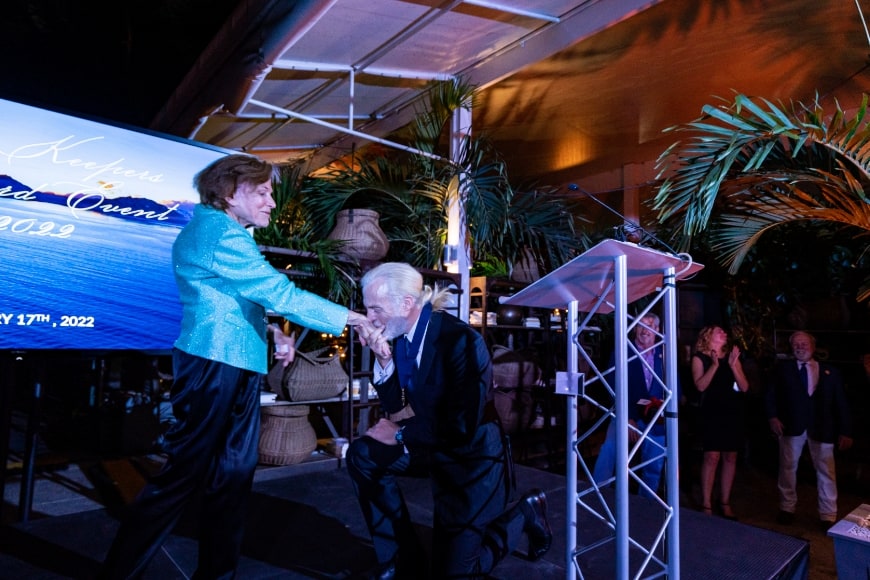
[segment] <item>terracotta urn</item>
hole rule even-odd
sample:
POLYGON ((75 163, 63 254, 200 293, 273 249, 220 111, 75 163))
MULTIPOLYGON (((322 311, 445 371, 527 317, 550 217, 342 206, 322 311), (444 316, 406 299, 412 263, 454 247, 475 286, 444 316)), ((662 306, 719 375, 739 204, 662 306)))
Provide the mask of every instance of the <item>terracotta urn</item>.
POLYGON ((386 256, 389 248, 389 241, 379 225, 379 213, 369 209, 342 209, 336 215, 336 224, 332 232, 328 235, 328 239, 343 241, 342 253, 350 257, 360 260, 379 260, 386 256))

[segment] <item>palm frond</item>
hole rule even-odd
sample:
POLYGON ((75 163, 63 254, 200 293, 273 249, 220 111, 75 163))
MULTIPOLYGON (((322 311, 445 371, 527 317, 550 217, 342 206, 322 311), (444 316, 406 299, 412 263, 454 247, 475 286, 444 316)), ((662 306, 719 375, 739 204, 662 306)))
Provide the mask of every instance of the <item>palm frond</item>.
POLYGON ((790 183, 779 181, 756 184, 751 195, 744 190, 732 196, 728 208, 719 219, 711 235, 711 242, 714 249, 720 252, 721 260, 731 274, 736 274, 747 254, 763 234, 775 227, 800 221, 809 221, 833 223, 856 231, 855 237, 862 237, 870 234, 870 205, 857 197, 842 195, 857 183, 852 180, 842 180, 831 174, 820 171, 810 171, 803 174, 800 179, 790 183), (814 193, 810 194, 805 189, 812 189, 814 193))
MULTIPOLYGON (((863 95, 858 109, 849 115, 836 102, 833 112, 826 112, 817 98, 808 105, 799 103, 788 106, 737 94, 732 102, 703 108, 701 117, 687 124, 669 128, 668 132, 684 134, 684 138, 668 147, 658 160, 658 177, 663 180, 652 202, 665 229, 678 232, 675 242, 683 251, 690 247, 695 236, 709 229, 707 238, 719 261, 734 276, 763 236, 773 231, 803 224, 796 232, 838 231, 860 249, 870 231, 870 200, 866 194, 870 182, 870 125, 867 121, 868 94, 863 95)), ((870 279, 858 291, 858 300, 870 299, 870 279)))
POLYGON ((484 135, 464 136, 454 152, 450 151, 450 120, 455 109, 472 105, 476 87, 459 80, 432 84, 428 109, 419 112, 413 123, 402 132, 402 139, 420 150, 437 154, 442 159, 376 148, 360 151, 352 161, 312 177, 301 178, 298 211, 275 226, 279 228, 290 219, 309 237, 325 239, 334 227, 336 213, 349 204, 373 209, 380 214, 379 223, 390 241, 389 260, 405 261, 420 267, 438 268, 446 241, 448 214, 451 198, 457 194, 468 235, 466 242, 475 259, 491 263, 498 261, 512 264, 526 247, 531 247, 541 263, 558 266, 574 254, 586 239, 576 233, 574 215, 561 200, 538 192, 516 193, 509 181, 505 163, 490 141, 484 135))
MULTIPOLYGON (((683 234, 689 238, 704 230, 709 223, 720 190, 727 181, 749 174, 761 181, 763 171, 811 167, 830 168, 838 166, 846 173, 856 172, 865 180, 870 178, 870 132, 863 121, 866 110, 867 96, 853 119, 848 119, 839 107, 832 120, 826 125, 821 107, 816 103, 811 107, 793 105, 790 110, 761 98, 761 104, 743 95, 737 95, 730 106, 704 106, 702 117, 685 125, 674 127, 669 131, 690 133, 689 140, 673 144, 658 159, 659 175, 664 176, 677 166, 657 191, 653 206, 662 222, 678 218, 683 221, 683 234)), ((851 188, 863 200, 863 188, 851 188)))

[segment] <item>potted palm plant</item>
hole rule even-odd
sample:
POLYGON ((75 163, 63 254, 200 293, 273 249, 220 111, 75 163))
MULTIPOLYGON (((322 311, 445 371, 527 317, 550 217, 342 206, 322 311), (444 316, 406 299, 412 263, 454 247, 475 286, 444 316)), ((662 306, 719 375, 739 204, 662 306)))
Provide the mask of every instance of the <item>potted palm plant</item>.
MULTIPOLYGON (((462 206, 469 235, 468 244, 475 263, 509 272, 524 260, 532 260, 542 273, 562 264, 588 245, 585 236, 576 228, 577 213, 556 195, 554 188, 530 187, 518 191, 510 184, 504 162, 484 136, 465 137, 460 160, 440 161, 423 155, 373 147, 344 164, 305 181, 302 187, 307 211, 322 218, 315 227, 317 235, 325 237, 334 225, 334 215, 362 191, 366 191, 365 206, 379 213, 381 227, 389 240, 389 253, 385 259, 406 261, 418 267, 439 268, 446 240, 449 203, 462 191, 462 206)), ((433 83, 428 109, 420 113, 400 137, 418 150, 432 153, 444 159, 449 157, 447 128, 454 109, 470 104, 475 88, 458 81, 433 83)))

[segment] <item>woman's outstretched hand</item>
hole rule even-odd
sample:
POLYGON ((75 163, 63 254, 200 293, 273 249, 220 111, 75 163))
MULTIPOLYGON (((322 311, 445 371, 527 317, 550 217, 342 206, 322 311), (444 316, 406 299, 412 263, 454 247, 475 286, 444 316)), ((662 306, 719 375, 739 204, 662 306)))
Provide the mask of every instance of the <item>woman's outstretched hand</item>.
POLYGON ((295 333, 288 336, 281 329, 277 324, 269 324, 268 328, 273 334, 273 338, 275 345, 275 351, 274 355, 276 359, 282 361, 284 367, 286 367, 294 360, 296 351, 295 344, 295 333))

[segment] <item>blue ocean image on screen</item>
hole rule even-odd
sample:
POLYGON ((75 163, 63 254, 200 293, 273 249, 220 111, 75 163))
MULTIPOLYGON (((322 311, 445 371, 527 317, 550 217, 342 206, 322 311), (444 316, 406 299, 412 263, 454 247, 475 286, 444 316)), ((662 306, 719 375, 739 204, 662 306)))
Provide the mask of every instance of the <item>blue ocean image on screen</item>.
POLYGON ((179 332, 181 312, 171 266, 171 246, 200 197, 192 185, 195 173, 229 152, 191 141, 124 128, 0 99, 0 332, 0 350, 170 350, 179 332))
POLYGON ((96 214, 82 214, 71 220, 69 209, 61 205, 35 202, 25 203, 0 199, 0 241, 2 245, 2 289, 0 295, 0 345, 2 349, 52 349, 56 348, 165 350, 171 347, 178 334, 181 311, 171 265, 171 246, 180 229, 176 226, 142 223, 96 214), (53 223, 56 234, 63 225, 73 224, 74 230, 67 239, 36 234, 45 223, 53 223))

